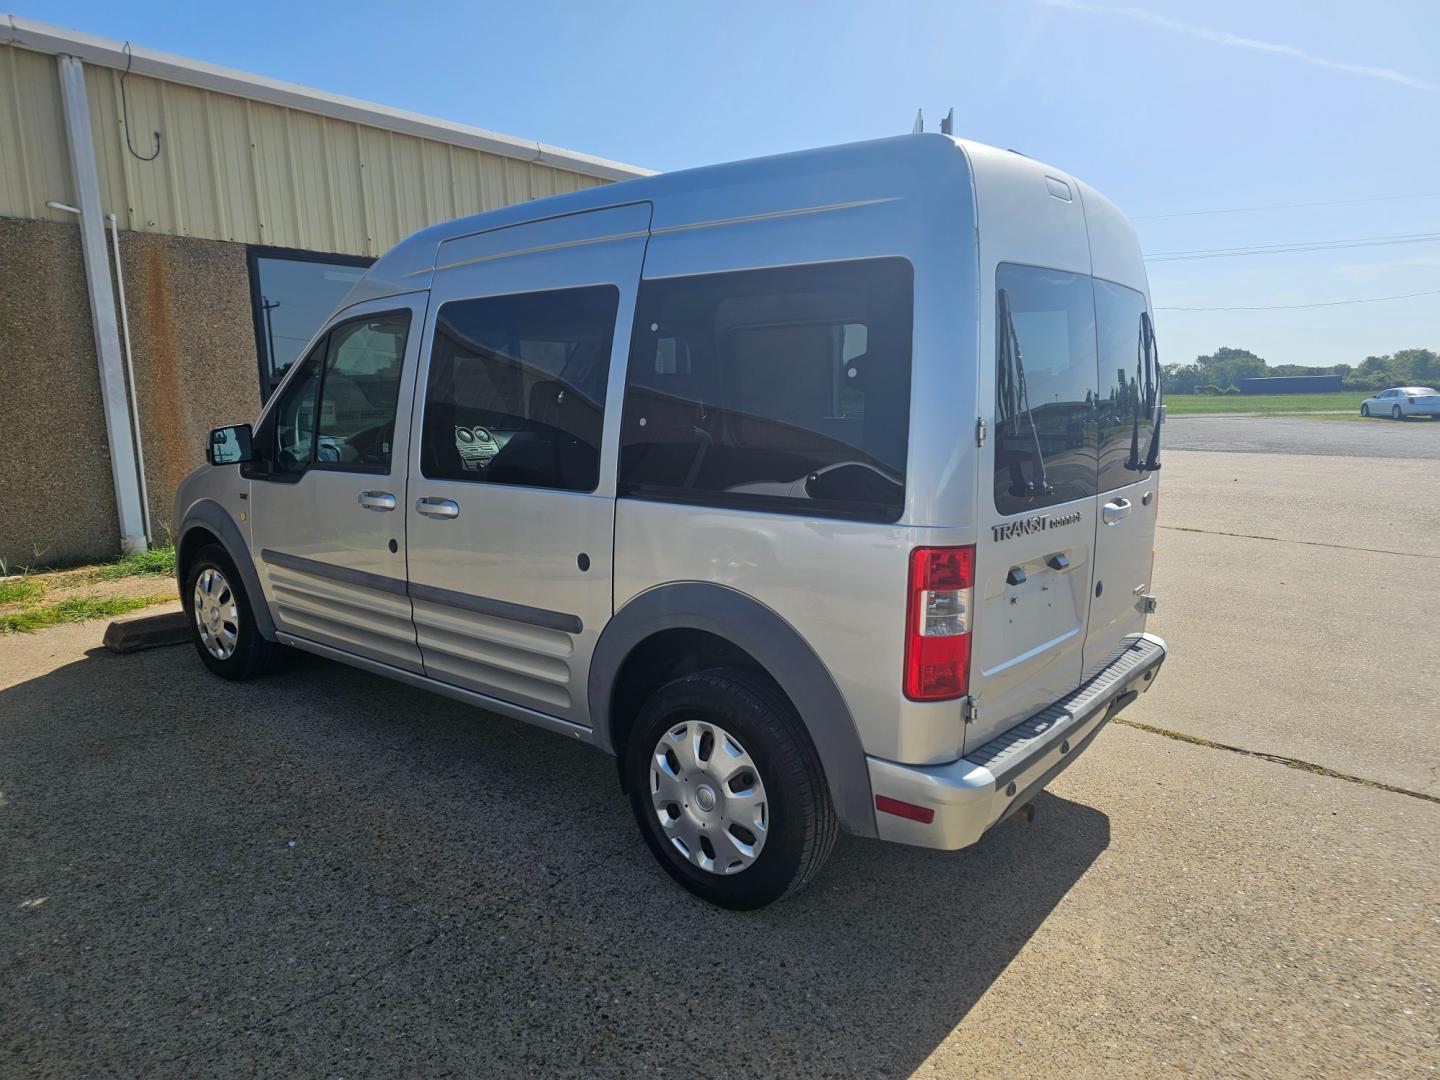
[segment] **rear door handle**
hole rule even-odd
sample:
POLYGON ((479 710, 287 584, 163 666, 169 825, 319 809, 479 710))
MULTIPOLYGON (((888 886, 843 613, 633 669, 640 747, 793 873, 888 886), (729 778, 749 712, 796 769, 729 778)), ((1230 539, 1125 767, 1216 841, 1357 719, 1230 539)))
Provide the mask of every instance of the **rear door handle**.
POLYGON ((419 513, 428 517, 444 519, 459 517, 459 506, 455 501, 447 499, 430 497, 422 497, 417 500, 416 508, 419 513))
POLYGON ((1118 498, 1105 504, 1102 509, 1102 516, 1105 524, 1114 524, 1129 514, 1132 508, 1131 502, 1125 498, 1118 498))
POLYGON ((359 493, 358 501, 361 506, 369 510, 378 511, 393 511, 396 506, 396 500, 393 494, 387 492, 368 490, 359 493))

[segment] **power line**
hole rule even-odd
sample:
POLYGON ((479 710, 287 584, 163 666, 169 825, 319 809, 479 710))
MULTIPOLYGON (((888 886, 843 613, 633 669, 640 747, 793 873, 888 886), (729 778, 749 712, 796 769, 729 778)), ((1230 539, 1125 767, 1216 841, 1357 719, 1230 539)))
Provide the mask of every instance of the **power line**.
POLYGON ((1382 297, 1351 299, 1336 301, 1289 305, 1196 307, 1156 307, 1156 311, 1226 312, 1231 311, 1260 311, 1304 309, 1384 302, 1436 295, 1440 295, 1440 289, 1428 291, 1382 297))
POLYGON ((1241 213, 1245 213, 1298 208, 1308 208, 1392 201, 1434 198, 1440 198, 1440 192, 1394 195, 1311 202, 1303 202, 1245 207, 1201 210, 1132 216, 1131 220, 1137 221, 1241 213))
POLYGON ((1370 237, 1324 241, 1314 241, 1230 248, 1202 249, 1153 253, 1144 255, 1146 262, 1183 261, 1334 250, 1342 250, 1361 247, 1440 242, 1440 232, 1392 236, 1370 237))
POLYGON ((1418 234, 1398 234, 1329 240, 1279 242, 1274 244, 1201 249, 1191 249, 1151 253, 1146 257, 1176 256, 1215 253, 1227 253, 1237 251, 1267 250, 1299 246, 1418 239, 1427 239, 1440 234, 1431 232, 1418 234))

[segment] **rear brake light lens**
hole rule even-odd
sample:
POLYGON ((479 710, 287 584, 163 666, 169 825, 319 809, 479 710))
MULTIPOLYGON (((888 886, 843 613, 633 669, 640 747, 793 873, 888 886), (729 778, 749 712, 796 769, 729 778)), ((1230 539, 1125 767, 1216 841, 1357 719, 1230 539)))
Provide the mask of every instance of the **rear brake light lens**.
POLYGON ((904 691, 908 699, 919 701, 948 700, 968 693, 974 578, 974 546, 938 548, 916 548, 910 555, 904 679, 904 691))

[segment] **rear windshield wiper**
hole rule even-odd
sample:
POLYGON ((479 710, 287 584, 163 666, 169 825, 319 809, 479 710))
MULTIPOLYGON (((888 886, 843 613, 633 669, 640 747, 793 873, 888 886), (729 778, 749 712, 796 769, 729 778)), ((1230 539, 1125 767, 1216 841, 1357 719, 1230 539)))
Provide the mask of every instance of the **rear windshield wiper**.
POLYGON ((1139 319, 1139 331, 1137 343, 1137 372, 1130 452, 1125 465, 1127 470, 1152 472, 1159 469, 1158 455, 1161 420, 1161 373, 1155 336, 1148 312, 1141 312, 1139 319), (1145 462, 1141 462, 1139 440, 1141 414, 1151 417, 1151 432, 1145 462))
POLYGON ((1161 429, 1164 417, 1161 377, 1162 373, 1156 337, 1148 312, 1143 312, 1141 318, 1145 351, 1153 374, 1153 388, 1147 401, 1152 419, 1151 436, 1144 468, 1146 472, 1157 472, 1161 466, 1158 458, 1160 447, 1161 429))
POLYGON ((1000 410, 997 426, 997 451, 999 447, 999 425, 1009 420, 1012 435, 1020 435, 1020 417, 1022 413, 1027 421, 1033 447, 1033 457, 1037 481, 1025 481, 1023 475, 1015 465, 1017 486, 1025 495, 1051 495, 1055 490, 1048 480, 1044 456, 1028 398, 1028 388, 1007 290, 998 289, 1000 354, 998 395, 1000 410))

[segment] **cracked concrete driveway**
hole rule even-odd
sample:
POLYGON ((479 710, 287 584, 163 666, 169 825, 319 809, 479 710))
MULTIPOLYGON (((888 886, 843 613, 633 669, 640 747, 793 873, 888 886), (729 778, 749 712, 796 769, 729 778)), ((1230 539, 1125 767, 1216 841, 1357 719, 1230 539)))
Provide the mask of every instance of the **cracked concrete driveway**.
MULTIPOLYGON (((712 910, 674 887, 641 845, 606 757, 574 743, 322 661, 301 658, 278 676, 236 686, 211 678, 185 647, 118 657, 96 650, 103 627, 93 623, 0 642, 0 1076, 770 1075, 1433 1076, 1440 1004, 1440 804, 1115 724, 1039 801, 1034 825, 1003 825, 970 851, 946 855, 844 838, 823 875, 795 900, 749 915, 712 910)), ((1435 753, 1437 738, 1381 697, 1349 710, 1296 709, 1339 686, 1312 655, 1339 673, 1368 662, 1421 623, 1357 637, 1344 620, 1314 620, 1311 608, 1276 606, 1263 567, 1293 575, 1340 573, 1303 544, 1179 531, 1245 518, 1244 533, 1285 531, 1237 494, 1233 516, 1192 494, 1217 480, 1201 452, 1168 456, 1160 545, 1161 628, 1176 648, 1158 686, 1124 717, 1197 738, 1228 741, 1419 789, 1426 777, 1354 747, 1392 743, 1394 759, 1435 753), (1275 678, 1233 666, 1254 641, 1217 642, 1215 578, 1244 563, 1235 590, 1261 589, 1275 678)), ((1366 574, 1394 575, 1393 563, 1369 560, 1366 574)))

